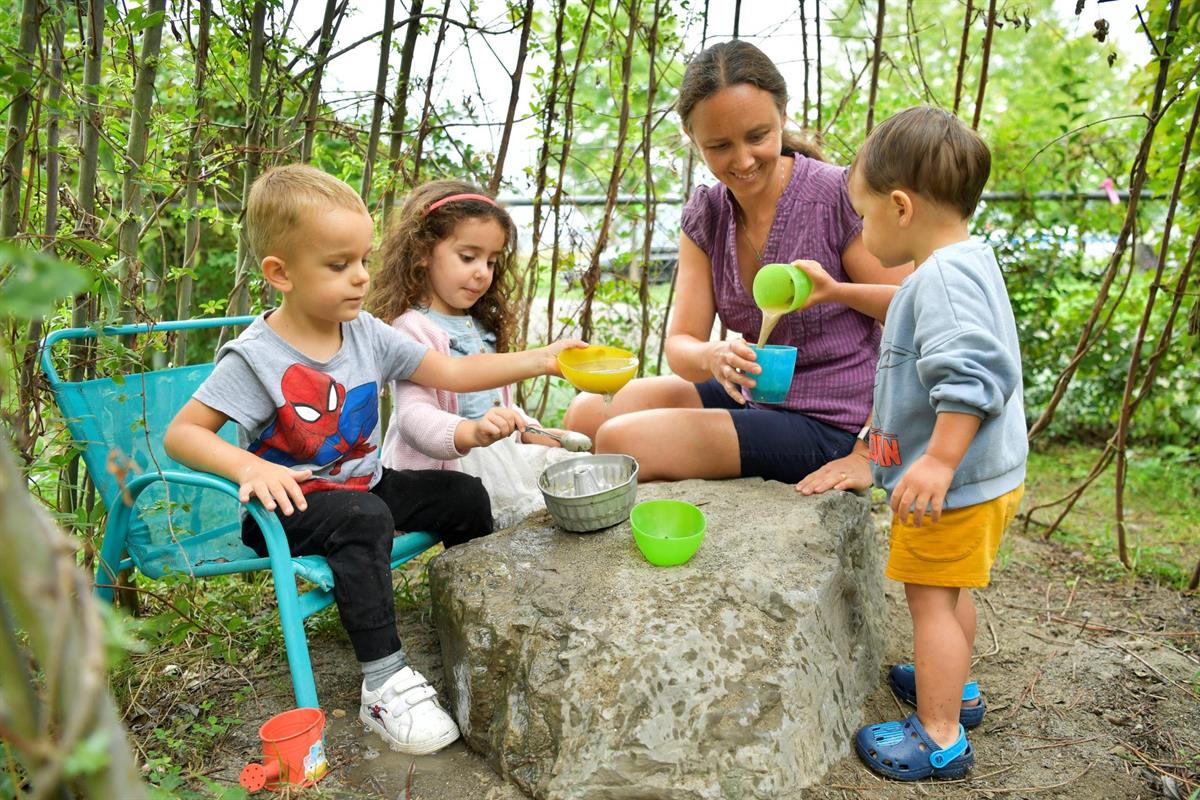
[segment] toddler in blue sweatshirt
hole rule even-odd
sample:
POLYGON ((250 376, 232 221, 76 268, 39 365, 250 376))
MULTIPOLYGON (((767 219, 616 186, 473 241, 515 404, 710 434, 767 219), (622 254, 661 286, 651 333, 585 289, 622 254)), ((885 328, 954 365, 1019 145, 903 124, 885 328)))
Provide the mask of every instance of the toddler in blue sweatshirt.
POLYGON ((947 111, 921 106, 897 114, 872 130, 850 169, 849 199, 864 220, 863 243, 887 268, 916 263, 889 305, 877 369, 869 441, 874 482, 887 490, 893 515, 887 576, 903 583, 913 623, 914 663, 892 666, 888 680, 895 694, 918 708, 908 719, 863 727, 856 737, 856 751, 870 769, 897 780, 963 777, 975 759, 963 728, 979 725, 986 707, 976 684, 967 681, 976 626, 976 610, 968 588, 986 587, 1003 532, 1015 515, 1023 492, 1028 447, 1022 398, 1021 361, 1015 322, 1001 272, 990 246, 970 238, 968 226, 990 172, 990 152, 978 135, 947 111))

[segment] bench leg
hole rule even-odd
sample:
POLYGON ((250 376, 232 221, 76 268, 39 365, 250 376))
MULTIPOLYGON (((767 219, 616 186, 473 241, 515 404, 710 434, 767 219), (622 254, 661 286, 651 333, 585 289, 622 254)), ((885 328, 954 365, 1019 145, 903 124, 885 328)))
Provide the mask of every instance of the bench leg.
POLYGON ((297 707, 319 708, 317 693, 304 626, 304 618, 300 612, 294 574, 290 568, 276 570, 273 557, 272 567, 281 626, 297 707))
POLYGON ((95 592, 98 599, 105 603, 111 603, 114 595, 115 587, 120 583, 118 567, 124 555, 130 514, 130 508, 122 502, 117 501, 110 510, 101 547, 99 562, 97 566, 95 581, 96 587, 95 592))

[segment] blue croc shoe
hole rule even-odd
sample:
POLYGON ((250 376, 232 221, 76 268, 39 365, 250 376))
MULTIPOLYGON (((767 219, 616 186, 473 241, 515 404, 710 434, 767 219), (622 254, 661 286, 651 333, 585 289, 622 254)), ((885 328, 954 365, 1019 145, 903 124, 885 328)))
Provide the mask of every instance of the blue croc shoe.
MULTIPOLYGON (((910 662, 892 666, 889 672, 888 683, 894 695, 904 702, 915 707, 917 703, 916 690, 915 667, 910 662)), ((959 723, 966 729, 972 729, 980 725, 986 712, 986 704, 980 693, 978 685, 974 680, 965 684, 961 699, 965 702, 978 699, 978 705, 960 707, 959 723)))
POLYGON ((855 745, 857 753, 866 766, 883 776, 902 781, 913 781, 931 777, 938 779, 958 779, 964 777, 974 762, 973 750, 961 725, 957 742, 943 749, 927 735, 915 713, 905 720, 889 722, 863 727, 856 736, 855 745))

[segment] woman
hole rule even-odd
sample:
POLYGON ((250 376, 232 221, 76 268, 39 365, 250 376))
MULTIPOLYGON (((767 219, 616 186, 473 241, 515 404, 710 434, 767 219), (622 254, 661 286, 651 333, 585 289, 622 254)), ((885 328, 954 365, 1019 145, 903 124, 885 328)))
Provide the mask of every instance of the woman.
POLYGON ((802 493, 870 486, 865 444, 855 439, 869 417, 881 321, 897 285, 912 268, 886 270, 866 251, 861 239, 861 221, 849 203, 845 169, 822 162, 816 146, 786 129, 786 83, 772 62, 752 44, 736 41, 713 45, 688 63, 676 107, 689 138, 720 185, 698 188, 683 212, 675 306, 664 347, 674 376, 639 379, 628 384, 606 405, 598 395, 579 395, 567 411, 565 426, 594 436, 597 452, 623 452, 638 458, 642 480, 715 479, 754 476, 796 483, 802 493), (755 356, 744 340, 710 341, 715 316, 741 336, 757 340, 763 317, 748 292, 761 265, 795 261, 814 281, 808 306, 783 318, 768 341, 798 347, 797 369, 786 401, 778 406, 759 406, 745 399, 742 389, 754 386, 755 356))

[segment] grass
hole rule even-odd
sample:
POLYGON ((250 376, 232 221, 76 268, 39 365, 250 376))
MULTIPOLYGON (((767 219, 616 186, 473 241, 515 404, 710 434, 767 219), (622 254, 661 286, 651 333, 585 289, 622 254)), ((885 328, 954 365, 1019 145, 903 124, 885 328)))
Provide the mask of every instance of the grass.
MULTIPOLYGON (((261 573, 248 579, 237 577, 191 581, 180 578, 139 584, 153 590, 156 595, 144 597, 144 616, 136 621, 115 613, 109 623, 111 644, 119 654, 110 677, 126 721, 137 726, 133 737, 144 776, 154 785, 156 798, 246 797, 239 787, 212 781, 205 774, 209 758, 239 722, 239 700, 267 681, 280 680, 285 658, 269 579, 261 573), (180 610, 187 611, 195 622, 181 617, 180 610)), ((1052 539, 1069 553, 1078 575, 1109 582, 1145 578, 1179 590, 1185 586, 1200 550, 1200 462, 1189 451, 1165 449, 1132 452, 1126 501, 1133 570, 1126 570, 1117 559, 1113 512, 1113 470, 1111 466, 1086 493, 1052 539)), ((1099 447, 1072 444, 1039 445, 1030 456, 1025 509, 1059 498, 1081 481, 1099 454, 1099 447)), ((430 603, 427 568, 432 552, 413 561, 395 574, 396 598, 400 613, 428 613, 430 603)), ((345 639, 334 608, 317 615, 309 624, 310 647, 345 639)), ((1002 546, 997 566, 1001 568, 1013 557, 1011 536, 1002 546)), ((1036 522, 1050 522, 1058 509, 1046 509, 1035 514, 1036 522)), ((1044 528, 1031 525, 1028 536, 1040 536, 1044 528)), ((1180 757, 1198 759, 1200 754, 1186 753, 1180 757)), ((1190 682, 1200 687, 1200 672, 1190 682)))
MULTIPOLYGON (((1133 570, 1125 570, 1118 557, 1115 511, 1115 467, 1111 465, 1089 487, 1051 538, 1078 553, 1080 568, 1097 577, 1111 581, 1130 575, 1147 578, 1177 589, 1185 588, 1200 552, 1200 460, 1188 452, 1168 449, 1158 453, 1148 449, 1130 452, 1125 497, 1125 529, 1133 570)), ((1100 455, 1101 448, 1069 444, 1053 444, 1036 447, 1030 455, 1024 511, 1062 498, 1082 482, 1100 455)), ((1036 536, 1061 513, 1062 505, 1036 511, 1028 531, 1036 536)))

